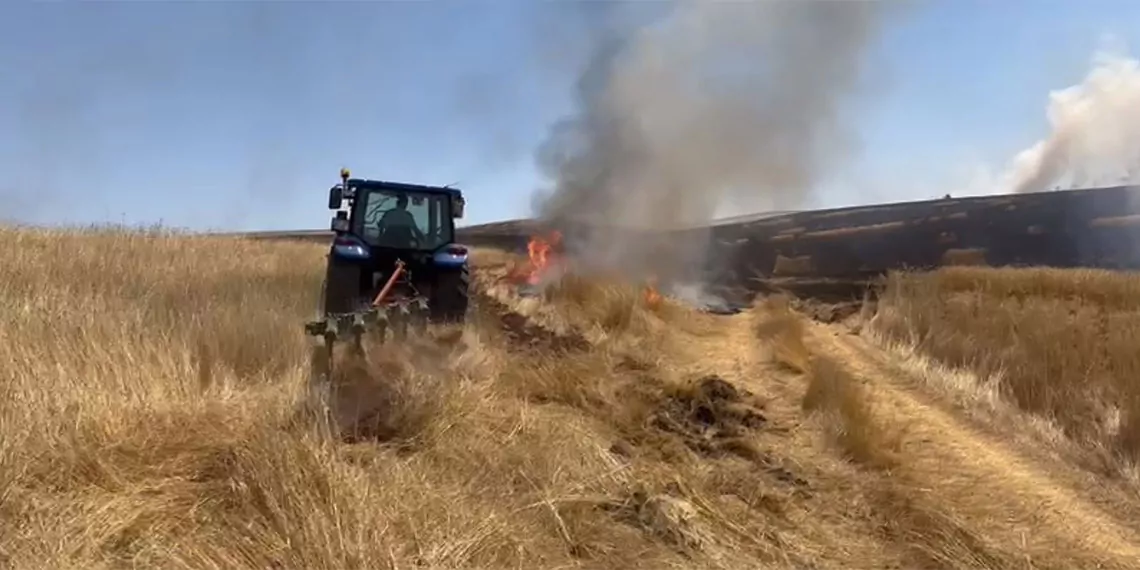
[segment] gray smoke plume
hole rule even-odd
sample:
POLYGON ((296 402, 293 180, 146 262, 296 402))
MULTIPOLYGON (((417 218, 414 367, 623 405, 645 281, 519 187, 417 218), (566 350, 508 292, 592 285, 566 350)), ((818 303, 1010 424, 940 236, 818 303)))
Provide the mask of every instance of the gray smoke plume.
POLYGON ((663 18, 637 26, 608 24, 593 36, 592 53, 577 82, 577 107, 571 116, 555 125, 538 154, 539 165, 553 182, 536 200, 537 215, 555 226, 585 222, 592 227, 582 244, 592 262, 627 271, 679 277, 703 252, 703 244, 689 236, 684 245, 659 239, 631 239, 623 228, 641 230, 699 226, 711 221, 719 205, 728 201, 743 209, 794 209, 805 201, 824 174, 854 153, 856 141, 846 127, 847 105, 859 91, 863 59, 883 20, 888 3, 859 1, 781 1, 725 2, 678 0, 667 5, 663 18))

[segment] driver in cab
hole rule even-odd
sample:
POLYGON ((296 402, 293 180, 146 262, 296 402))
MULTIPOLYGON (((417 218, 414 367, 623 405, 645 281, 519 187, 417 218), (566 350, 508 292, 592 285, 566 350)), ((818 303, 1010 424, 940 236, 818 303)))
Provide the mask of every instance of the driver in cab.
POLYGON ((407 195, 400 195, 397 199, 396 206, 384 213, 379 223, 380 231, 380 237, 386 241, 401 243, 413 243, 417 245, 425 243, 425 236, 416 223, 411 213, 407 211, 408 199, 407 195))

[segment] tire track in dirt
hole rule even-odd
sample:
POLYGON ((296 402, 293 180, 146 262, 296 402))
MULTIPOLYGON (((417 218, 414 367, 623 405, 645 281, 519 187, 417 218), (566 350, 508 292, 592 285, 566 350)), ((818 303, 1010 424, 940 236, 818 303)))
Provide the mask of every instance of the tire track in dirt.
POLYGON ((753 567, 758 560, 765 560, 764 568, 839 568, 796 562, 796 553, 784 551, 742 518, 726 517, 719 508, 724 505, 707 503, 709 484, 728 485, 735 480, 745 488, 737 490, 737 509, 757 511, 776 507, 762 490, 771 485, 799 493, 804 482, 742 441, 769 427, 761 410, 753 406, 752 395, 712 373, 679 382, 652 357, 581 336, 573 326, 556 333, 545 325, 559 316, 536 306, 540 299, 517 296, 512 289, 495 283, 493 272, 478 274, 480 311, 496 320, 505 329, 517 327, 575 338, 575 351, 535 350, 518 357, 546 363, 536 376, 527 378, 526 398, 536 405, 568 406, 605 426, 614 442, 609 450, 624 469, 643 477, 631 495, 608 498, 603 507, 617 521, 645 531, 687 557, 692 557, 695 567, 722 568, 753 567), (564 367, 581 393, 566 398, 543 390, 553 387, 544 374, 564 367), (657 478, 671 471, 675 473, 673 480, 657 478), (582 372, 597 378, 582 378, 582 372))
MULTIPOLYGON (((692 314, 691 321, 708 321, 705 334, 678 331, 674 349, 658 364, 678 376, 695 378, 714 373, 732 385, 769 399, 763 410, 769 425, 752 439, 759 452, 790 465, 807 486, 792 500, 781 501, 781 518, 790 525, 777 535, 804 559, 819 567, 930 568, 1121 569, 1140 568, 1140 534, 1096 504, 1082 488, 1039 455, 1027 453, 955 413, 922 388, 922 382, 897 362, 896 356, 838 325, 808 324, 806 340, 812 353, 837 362, 864 390, 872 422, 893 435, 886 442, 901 461, 884 472, 851 463, 827 443, 827 427, 807 417, 800 407, 810 377, 768 366, 755 330, 752 312, 729 317, 692 314), (916 519, 893 524, 894 511, 877 512, 884 491, 894 501, 919 501, 919 506, 895 505, 916 519), (942 533, 922 545, 915 532, 942 533), (932 546, 940 552, 922 552, 932 546)), ((481 274, 487 284, 502 272, 494 270, 481 274)))
POLYGON ((755 333, 753 313, 749 311, 729 316, 715 316, 694 311, 689 317, 703 326, 693 327, 704 334, 686 334, 683 342, 674 343, 679 349, 663 364, 682 376, 697 376, 715 371, 739 389, 757 394, 769 423, 764 431, 756 434, 747 442, 761 455, 800 482, 796 491, 786 495, 769 489, 761 491, 778 504, 781 524, 776 539, 801 560, 810 560, 805 568, 868 568, 898 570, 916 568, 905 549, 882 539, 880 529, 883 519, 863 493, 861 475, 855 467, 820 447, 821 434, 813 423, 804 421, 799 402, 802 395, 802 378, 786 376, 767 367, 755 333))
MULTIPOLYGON (((782 421, 770 421, 763 400, 743 385, 751 373, 752 362, 745 351, 691 353, 690 348, 721 343, 724 317, 685 311, 685 327, 662 331, 645 353, 614 360, 614 376, 604 381, 620 386, 618 399, 593 414, 614 428, 619 439, 610 451, 635 463, 661 461, 660 469, 670 465, 696 479, 675 481, 676 489, 664 493, 703 513, 703 522, 682 524, 715 525, 728 535, 708 543, 706 554, 717 560, 718 550, 740 538, 750 545, 747 552, 732 553, 755 563, 757 554, 766 562, 759 567, 836 569, 855 568, 901 569, 900 556, 886 548, 873 535, 873 527, 854 527, 841 513, 849 506, 835 501, 828 489, 817 490, 811 477, 779 450, 785 444, 769 445, 769 441, 787 438, 787 428, 782 421), (698 485, 703 491, 690 496, 689 485, 698 485), (679 452, 683 446, 692 454, 679 452)), ((558 328, 559 316, 535 305, 540 299, 520 298, 498 284, 499 268, 483 268, 474 280, 495 305, 528 318, 533 326, 558 328)), ((615 349, 604 339, 587 338, 592 350, 607 352, 615 349)), ((726 560, 705 567, 737 567, 726 560)))
MULTIPOLYGON (((865 387, 873 421, 894 435, 890 452, 902 457, 902 464, 890 472, 878 474, 859 469, 850 472, 819 454, 818 441, 828 437, 799 410, 809 378, 765 367, 754 332, 752 314, 718 319, 722 327, 706 338, 694 338, 684 354, 677 354, 677 365, 696 371, 715 367, 737 384, 769 396, 769 417, 790 427, 789 440, 776 446, 813 482, 846 477, 847 486, 827 498, 834 501, 880 500, 885 487, 905 487, 910 496, 895 494, 888 500, 908 502, 917 494, 923 503, 911 515, 917 517, 935 517, 939 520, 906 521, 893 536, 870 520, 853 517, 826 529, 845 538, 849 548, 873 554, 874 547, 851 540, 852 533, 877 538, 886 551, 897 550, 904 567, 1068 569, 1073 568, 1140 568, 1140 537, 1133 529, 1098 506, 1053 469, 974 427, 931 400, 901 368, 892 365, 892 355, 837 325, 810 324, 806 340, 813 353, 836 361, 865 387), (946 552, 914 554, 925 545, 908 544, 908 524, 930 524, 946 552), (985 543, 970 544, 980 537, 985 543)), ((799 529, 804 534, 826 545, 819 529, 799 529)), ((819 518, 832 519, 828 506, 812 506, 819 518)), ((832 449, 833 461, 840 458, 832 449)))
POLYGON ((924 487, 927 494, 943 498, 941 505, 949 515, 962 520, 980 534, 1005 544, 1003 550, 1017 550, 1026 557, 1026 567, 1140 568, 1140 535, 1050 474, 1049 466, 1042 465, 988 434, 979 431, 941 407, 928 402, 928 396, 917 391, 918 383, 891 362, 891 356, 867 341, 836 326, 814 324, 809 328, 808 343, 813 352, 835 359, 865 388, 874 421, 897 437, 895 452, 903 463, 892 476, 906 478, 911 485, 924 487))

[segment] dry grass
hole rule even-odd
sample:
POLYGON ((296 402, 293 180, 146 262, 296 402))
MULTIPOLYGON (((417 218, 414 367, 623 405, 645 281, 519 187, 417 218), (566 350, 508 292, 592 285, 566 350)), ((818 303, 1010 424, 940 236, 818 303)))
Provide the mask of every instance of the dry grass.
MULTIPOLYGON (((614 348, 618 345, 627 352, 661 352, 662 346, 677 338, 679 334, 708 334, 712 322, 707 316, 698 314, 682 300, 661 296, 655 301, 650 301, 646 284, 633 282, 620 275, 598 272, 559 271, 555 269, 548 274, 541 285, 530 289, 531 295, 520 301, 516 295, 517 287, 507 279, 483 278, 487 294, 501 302, 512 303, 514 309, 532 321, 560 334, 578 335, 594 344, 614 348)), ((512 267, 524 264, 522 256, 507 256, 497 252, 487 255, 494 265, 510 272, 512 267)))
POLYGON ((852 484, 858 486, 875 514, 876 526, 882 540, 893 544, 901 553, 906 567, 925 568, 1035 568, 1032 564, 986 544, 986 540, 971 524, 956 517, 957 500, 944 498, 910 465, 902 447, 902 426, 887 424, 875 406, 862 380, 853 375, 843 363, 826 354, 814 354, 807 347, 805 318, 789 309, 788 299, 778 296, 760 301, 755 330, 761 339, 774 344, 771 357, 774 363, 803 376, 807 383, 801 402, 802 409, 809 418, 815 418, 827 437, 843 458, 866 470, 849 476, 852 484))
POLYGON ((559 277, 544 289, 544 300, 565 314, 576 315, 588 326, 596 326, 608 333, 645 330, 646 326, 645 315, 650 311, 642 289, 621 279, 596 276, 587 277, 574 273, 569 273, 559 277))
POLYGON ((793 311, 790 298, 785 295, 776 295, 759 298, 754 308, 754 331, 762 346, 771 351, 770 358, 778 364, 794 372, 807 372, 810 367, 810 354, 804 339, 805 325, 802 317, 793 311))
POLYGON ((875 421, 871 405, 863 387, 841 364, 826 356, 816 356, 811 361, 807 389, 802 404, 805 411, 812 412, 820 411, 832 413, 831 424, 836 440, 846 457, 852 461, 878 469, 889 469, 899 464, 897 437, 875 421))
POLYGON ((556 311, 576 322, 576 326, 594 329, 606 334, 621 334, 635 336, 654 336, 658 331, 655 325, 666 321, 671 328, 688 333, 701 334, 708 331, 708 319, 694 318, 694 310, 681 300, 661 295, 651 302, 649 284, 632 282, 621 275, 605 274, 596 271, 588 273, 569 272, 552 280, 544 290, 544 301, 556 311))
MULTIPOLYGON (((860 470, 847 476, 876 513, 878 537, 901 551, 904 568, 981 568, 998 569, 1099 567, 1128 568, 1134 564, 1136 550, 1133 531, 1116 521, 1128 521, 1129 508, 1098 510, 1080 496, 1082 484, 1055 473, 1052 465, 1025 459, 1016 446, 1003 447, 933 403, 932 394, 920 393, 905 367, 889 352, 851 353, 864 344, 833 329, 817 329, 809 340, 805 323, 793 324, 798 315, 786 312, 783 300, 762 302, 757 333, 786 346, 806 347, 807 355, 795 358, 806 367, 791 366, 774 351, 772 361, 806 383, 800 403, 811 425, 817 425, 829 447, 860 470), (1015 529, 1028 525, 1034 529, 1032 538, 1015 529)), ((1135 498, 1122 493, 1115 500, 1133 503, 1135 498)), ((793 452, 810 462, 811 453, 793 452)))
MULTIPOLYGON (((270 254, 253 244, 114 232, 59 233, 2 231, 0 277, 6 285, 0 305, 3 373, 0 418, 5 436, 0 455, 3 562, 8 567, 112 567, 133 559, 169 566, 234 563, 237 549, 225 554, 205 540, 185 550, 183 539, 229 526, 239 530, 232 540, 240 544, 270 530, 272 513, 246 519, 264 485, 293 484, 314 474, 304 470, 289 474, 293 481, 262 479, 260 469, 277 469, 285 458, 314 461, 324 451, 303 436, 279 441, 273 434, 284 421, 299 381, 305 347, 296 326, 314 310, 318 250, 290 245, 270 254)), ((327 507, 314 512, 315 520, 330 513, 327 507)), ((313 498, 302 493, 294 498, 302 503, 313 498)))
MULTIPOLYGON (((826 354, 813 354, 807 326, 782 298, 757 307, 757 320, 717 320, 672 303, 646 308, 642 288, 600 278, 564 280, 549 291, 545 303, 566 327, 553 333, 518 313, 525 301, 500 307, 481 294, 467 327, 433 330, 429 337, 370 349, 366 360, 339 359, 330 425, 307 404, 308 347, 300 324, 314 313, 324 251, 317 246, 104 231, 75 233, 3 230, 0 251, 3 379, 0 388, 0 568, 299 568, 819 568, 886 567, 900 558, 915 568, 1047 568, 1011 557, 1017 547, 994 543, 995 530, 962 512, 996 515, 1009 504, 977 505, 930 491, 933 459, 902 453, 898 433, 917 427, 893 426, 866 380, 826 354), (753 395, 778 377, 807 387, 804 409, 824 422, 802 421, 799 404, 753 395), (779 367, 763 374, 751 364, 758 335, 779 367), (813 445, 816 425, 825 426, 840 454, 813 445), (689 362, 704 351, 708 362, 689 362)), ((959 491, 972 483, 964 480, 945 484, 959 491)))
MULTIPOLYGON (((996 549, 987 544, 987 537, 969 521, 961 519, 955 511, 969 502, 962 497, 944 497, 938 488, 914 469, 902 449, 900 433, 906 427, 885 424, 883 417, 878 417, 866 389, 842 364, 827 356, 813 356, 808 373, 808 386, 802 402, 805 412, 819 416, 831 440, 846 459, 868 470, 860 482, 876 512, 883 522, 880 528, 884 539, 897 544, 906 554, 909 566, 919 568, 1033 568, 1037 566, 1008 553, 1017 545, 996 549)), ((953 477, 949 471, 942 475, 953 477)))
MULTIPOLYGON (((624 353, 620 341, 587 353, 548 354, 513 348, 513 339, 497 330, 498 317, 482 308, 466 329, 437 331, 434 338, 399 346, 373 347, 366 362, 343 359, 337 369, 332 429, 306 407, 308 352, 300 324, 314 313, 324 251, 316 246, 103 231, 57 232, 2 230, 0 250, 3 379, 0 383, 0 568, 549 568, 792 567, 797 552, 770 540, 771 521, 750 505, 768 476, 741 453, 754 414, 743 395, 661 369, 653 355, 624 353), (707 420, 721 429, 710 435, 707 420)), ((634 334, 645 315, 625 315, 614 303, 587 318, 617 336, 634 334)))
POLYGON ((802 376, 806 383, 800 404, 803 411, 809 415, 822 414, 827 428, 842 454, 847 460, 877 469, 888 469, 897 464, 898 439, 876 422, 872 406, 862 382, 854 377, 843 364, 830 355, 811 350, 808 345, 805 317, 791 309, 791 299, 784 295, 775 295, 757 300, 752 331, 760 341, 763 357, 785 371, 802 376))
POLYGON ((1140 353, 1136 348, 1140 343, 1140 279, 1135 274, 1088 270, 953 268, 925 274, 896 274, 889 277, 873 328, 890 339, 913 345, 920 351, 949 366, 973 370, 984 381, 995 381, 1001 394, 1023 410, 1054 422, 1076 441, 1108 449, 1133 460, 1140 458, 1140 353))

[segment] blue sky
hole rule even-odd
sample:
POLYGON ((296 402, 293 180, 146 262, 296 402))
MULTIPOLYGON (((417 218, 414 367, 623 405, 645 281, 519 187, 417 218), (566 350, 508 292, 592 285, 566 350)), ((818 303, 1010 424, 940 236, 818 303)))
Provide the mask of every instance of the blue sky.
MULTIPOLYGON (((572 38, 567 24, 537 18, 534 4, 518 0, 386 2, 31 2, 4 0, 0 14, 0 218, 43 224, 123 222, 228 230, 318 228, 326 226, 325 193, 343 164, 360 176, 434 184, 456 183, 468 193, 468 224, 528 215, 530 194, 540 183, 532 155, 551 123, 569 110, 571 74, 544 64, 556 37, 572 38)), ((1045 135, 1047 92, 1080 82, 1103 35, 1112 34, 1140 48, 1140 3, 1133 0, 922 0, 892 21, 869 55, 877 91, 853 123, 863 143, 852 165, 816 193, 811 206, 831 206, 925 198, 948 190, 967 170, 981 164, 998 169, 1016 152, 1045 135)))

